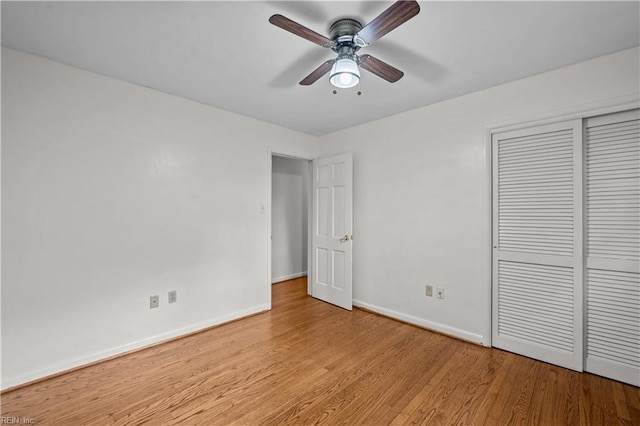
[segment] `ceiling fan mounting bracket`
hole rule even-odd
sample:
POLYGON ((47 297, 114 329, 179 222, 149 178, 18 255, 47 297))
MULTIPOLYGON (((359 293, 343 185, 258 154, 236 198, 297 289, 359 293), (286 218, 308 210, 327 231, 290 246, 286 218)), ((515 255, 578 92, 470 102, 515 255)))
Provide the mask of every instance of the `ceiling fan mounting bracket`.
POLYGON ((330 36, 332 40, 331 49, 340 56, 345 56, 354 57, 356 51, 360 49, 360 46, 355 43, 355 36, 362 27, 362 24, 356 20, 348 18, 336 20, 330 27, 330 36))
POLYGON ((361 23, 358 20, 347 18, 337 20, 331 25, 330 30, 330 37, 335 43, 340 38, 344 36, 350 36, 353 40, 353 36, 359 32, 363 27, 361 23))

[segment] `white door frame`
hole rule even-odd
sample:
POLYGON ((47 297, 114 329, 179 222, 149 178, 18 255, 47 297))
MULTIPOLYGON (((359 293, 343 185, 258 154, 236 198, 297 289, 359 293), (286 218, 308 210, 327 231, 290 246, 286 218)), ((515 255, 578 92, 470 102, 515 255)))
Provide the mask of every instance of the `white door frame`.
MULTIPOLYGON (((270 311, 272 307, 272 240, 271 236, 272 232, 272 190, 273 156, 289 158, 304 161, 311 165, 313 158, 286 153, 268 148, 267 169, 267 191, 266 210, 267 232, 267 266, 266 275, 267 307, 270 311)), ((313 182, 311 174, 313 167, 309 166, 307 172, 308 176, 307 183, 307 236, 307 273, 310 277, 312 273, 312 265, 311 260, 312 251, 311 246, 312 242, 311 238, 312 220, 312 184, 313 182)), ((311 281, 308 279, 307 294, 311 295, 311 281)))
MULTIPOLYGON (((492 182, 492 161, 493 157, 492 148, 492 137, 494 133, 498 133, 575 119, 607 114, 626 110, 638 108, 640 101, 639 95, 635 93, 628 95, 585 104, 537 115, 498 123, 484 125, 484 201, 483 222, 484 226, 483 233, 483 272, 482 276, 483 298, 482 302, 485 321, 484 320, 482 345, 492 347, 492 284, 493 258, 492 211, 493 205, 492 182)), ((583 303, 587 300, 583 297, 583 303)))

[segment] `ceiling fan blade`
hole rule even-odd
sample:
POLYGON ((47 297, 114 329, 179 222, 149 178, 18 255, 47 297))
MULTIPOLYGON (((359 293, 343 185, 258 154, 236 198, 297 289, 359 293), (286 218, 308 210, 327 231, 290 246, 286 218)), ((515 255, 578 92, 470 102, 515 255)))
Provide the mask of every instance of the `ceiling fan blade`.
POLYGON ((336 60, 328 60, 322 64, 308 75, 308 76, 301 80, 299 84, 304 86, 310 85, 314 83, 323 76, 327 74, 331 69, 336 60))
POLYGON ((392 83, 396 82, 403 77, 404 73, 392 66, 370 55, 367 54, 360 56, 360 67, 392 83))
POLYGON ((396 2, 358 32, 356 36, 362 40, 367 45, 371 44, 402 24, 418 14, 421 9, 417 1, 405 1, 401 0, 396 2))
POLYGON ((331 40, 324 36, 313 31, 294 21, 279 14, 275 14, 269 18, 269 22, 276 26, 310 41, 323 47, 330 47, 331 43, 331 40))

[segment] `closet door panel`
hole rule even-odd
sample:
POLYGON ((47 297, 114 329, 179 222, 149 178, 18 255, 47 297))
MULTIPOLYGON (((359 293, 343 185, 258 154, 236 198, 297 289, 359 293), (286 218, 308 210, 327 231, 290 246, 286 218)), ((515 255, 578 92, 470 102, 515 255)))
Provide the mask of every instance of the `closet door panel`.
POLYGON ((585 370, 635 385, 640 386, 640 116, 638 110, 586 119, 585 134, 586 231, 586 355, 585 370))
POLYGON ((582 275, 581 258, 582 254, 581 213, 582 207, 581 140, 582 126, 580 121, 572 121, 493 135, 493 317, 492 338, 494 346, 573 369, 582 370, 582 275))

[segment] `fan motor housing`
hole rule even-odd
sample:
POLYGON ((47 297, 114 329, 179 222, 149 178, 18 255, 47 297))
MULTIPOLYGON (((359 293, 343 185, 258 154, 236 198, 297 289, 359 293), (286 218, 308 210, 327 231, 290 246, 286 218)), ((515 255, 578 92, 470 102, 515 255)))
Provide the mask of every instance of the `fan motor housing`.
POLYGON ((336 20, 331 26, 330 29, 330 38, 334 41, 338 41, 339 38, 343 36, 352 36, 358 33, 362 29, 362 25, 358 20, 347 18, 336 20))

